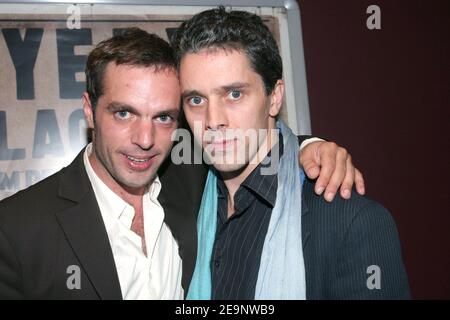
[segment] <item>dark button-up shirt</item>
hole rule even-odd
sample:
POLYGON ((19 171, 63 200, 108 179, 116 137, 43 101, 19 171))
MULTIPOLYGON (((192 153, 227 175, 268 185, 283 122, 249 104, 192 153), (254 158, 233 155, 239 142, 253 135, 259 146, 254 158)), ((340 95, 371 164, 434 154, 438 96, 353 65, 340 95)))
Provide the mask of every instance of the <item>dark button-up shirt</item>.
MULTIPOLYGON (((263 175, 261 171, 271 154, 270 152, 264 161, 257 166, 244 181, 234 195, 235 213, 229 218, 227 217, 228 199, 228 191, 223 181, 219 177, 218 182, 218 218, 215 242, 213 250, 211 265, 212 275, 212 298, 221 300, 246 299, 254 299, 256 285, 264 241, 267 232, 272 211, 276 201, 277 185, 277 174, 263 175)), ((280 134, 280 143, 273 148, 279 148, 281 157, 283 150, 282 138, 280 134)))

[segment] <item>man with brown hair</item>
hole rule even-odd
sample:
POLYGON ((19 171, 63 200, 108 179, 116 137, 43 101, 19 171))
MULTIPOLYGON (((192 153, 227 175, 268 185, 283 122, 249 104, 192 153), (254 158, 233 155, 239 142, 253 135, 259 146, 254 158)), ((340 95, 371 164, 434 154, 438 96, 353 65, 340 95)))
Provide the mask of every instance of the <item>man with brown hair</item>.
MULTIPOLYGON (((196 192, 200 197, 203 182, 196 181, 192 165, 176 167, 169 164, 164 176, 178 174, 183 183, 180 194, 168 184, 164 185, 165 195, 160 197, 162 184, 156 173, 172 148, 171 136, 177 127, 180 104, 180 90, 173 51, 164 40, 138 29, 132 29, 124 34, 101 42, 89 55, 86 68, 87 91, 83 96, 83 108, 88 126, 93 131, 91 144, 81 151, 70 165, 41 182, 0 202, 0 298, 22 299, 183 299, 182 273, 187 282, 196 253, 186 251, 184 237, 195 242, 195 214, 198 209, 192 199, 183 198, 183 193, 196 192), (174 226, 174 217, 188 218, 186 233, 174 226), (182 268, 182 259, 191 262, 191 268, 182 268), (182 206, 180 212, 174 213, 172 203, 182 206), (192 181, 183 178, 191 174, 192 181)), ((345 175, 347 158, 339 158, 326 144, 322 146, 319 162, 337 158, 337 179, 331 179, 331 185, 339 185, 343 180, 352 184, 354 169, 349 162, 345 175)), ((303 156, 302 163, 313 162, 312 156, 303 156)), ((325 168, 331 178, 334 167, 330 165, 325 168)), ((309 155, 316 153, 315 146, 309 145, 309 155)))
POLYGON ((283 65, 275 39, 260 17, 250 12, 230 10, 220 7, 196 14, 181 25, 172 41, 178 60, 184 114, 196 138, 210 158, 211 163, 198 217, 198 255, 187 298, 204 300, 269 299, 409 299, 408 280, 402 260, 399 240, 395 224, 389 212, 378 203, 353 192, 350 200, 338 196, 331 204, 314 193, 314 181, 305 178, 297 163, 298 149, 297 138, 283 121, 278 118, 284 95, 283 65))

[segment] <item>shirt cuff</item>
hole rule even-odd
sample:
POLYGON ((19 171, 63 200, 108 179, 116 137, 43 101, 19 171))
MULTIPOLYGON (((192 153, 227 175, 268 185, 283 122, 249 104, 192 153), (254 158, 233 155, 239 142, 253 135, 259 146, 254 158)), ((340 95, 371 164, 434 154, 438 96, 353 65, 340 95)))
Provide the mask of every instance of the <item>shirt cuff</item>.
POLYGON ((305 147, 311 143, 319 141, 325 141, 325 140, 320 138, 314 137, 315 138, 310 138, 303 141, 300 146, 300 150, 301 150, 305 147))

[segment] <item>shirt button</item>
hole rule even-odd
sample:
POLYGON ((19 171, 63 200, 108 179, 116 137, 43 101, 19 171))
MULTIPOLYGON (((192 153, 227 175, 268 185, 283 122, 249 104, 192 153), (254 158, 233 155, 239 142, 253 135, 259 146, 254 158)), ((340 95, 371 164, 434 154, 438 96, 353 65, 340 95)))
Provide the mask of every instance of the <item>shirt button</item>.
POLYGON ((214 263, 216 268, 217 266, 217 269, 220 265, 220 262, 216 260, 214 263))

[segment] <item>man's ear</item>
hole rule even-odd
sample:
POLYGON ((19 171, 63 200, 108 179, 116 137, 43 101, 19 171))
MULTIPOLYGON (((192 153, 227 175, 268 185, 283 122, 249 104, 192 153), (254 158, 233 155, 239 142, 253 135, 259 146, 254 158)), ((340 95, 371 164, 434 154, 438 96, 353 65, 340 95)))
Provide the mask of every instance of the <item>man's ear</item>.
POLYGON ((88 128, 93 129, 94 129, 94 114, 90 98, 89 99, 89 94, 86 92, 84 92, 83 97, 83 109, 85 118, 88 125, 88 128))
POLYGON ((278 115, 282 106, 284 94, 284 90, 285 86, 283 80, 279 79, 276 83, 272 92, 270 95, 270 100, 271 98, 270 104, 269 115, 274 118, 278 115))

